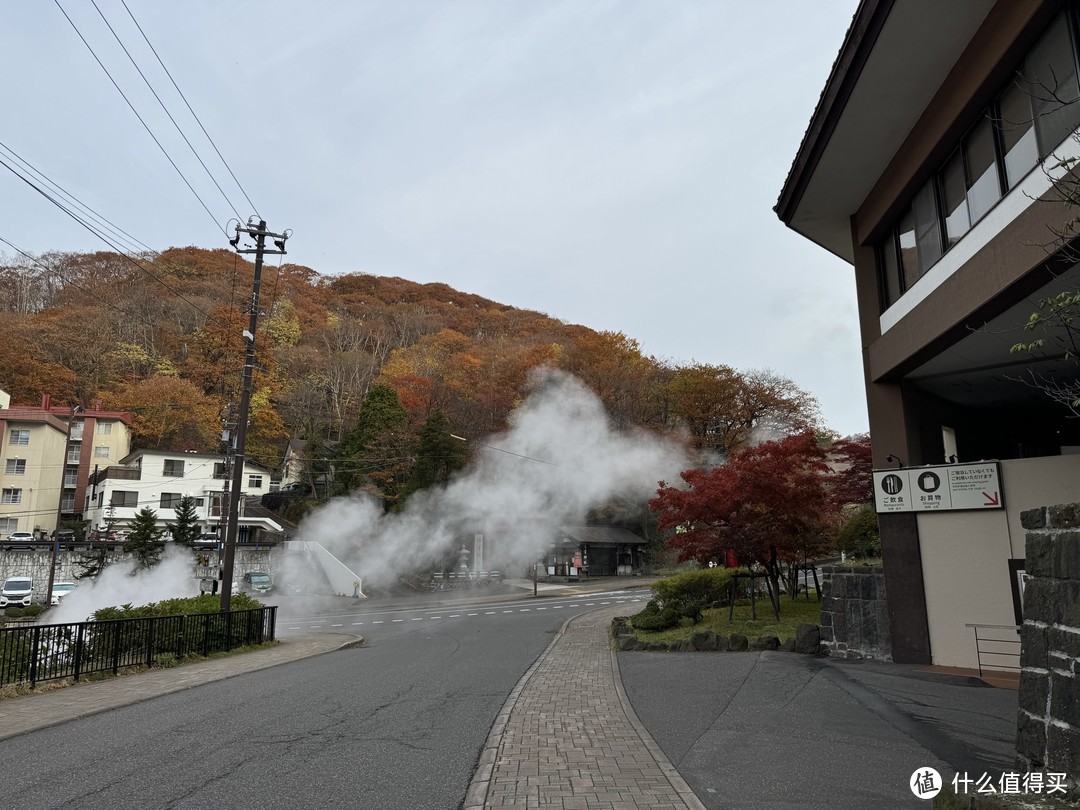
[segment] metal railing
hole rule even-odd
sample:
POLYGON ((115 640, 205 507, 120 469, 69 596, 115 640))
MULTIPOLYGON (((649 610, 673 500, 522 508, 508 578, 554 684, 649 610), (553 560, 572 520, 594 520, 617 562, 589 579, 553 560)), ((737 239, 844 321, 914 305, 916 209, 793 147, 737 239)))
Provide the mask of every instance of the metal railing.
POLYGON ((0 685, 72 678, 77 681, 84 675, 105 672, 118 673, 120 669, 136 666, 151 666, 162 656, 172 656, 178 659, 191 654, 205 655, 274 640, 276 627, 276 605, 250 610, 173 616, 93 621, 67 624, 33 625, 0 628, 0 685))
POLYGON ((984 669, 1005 670, 1021 670, 1019 663, 1021 652, 1020 625, 969 624, 965 627, 973 629, 975 635, 976 649, 979 673, 981 678, 984 669), (1016 659, 1015 662, 1005 663, 1001 659, 1016 659))

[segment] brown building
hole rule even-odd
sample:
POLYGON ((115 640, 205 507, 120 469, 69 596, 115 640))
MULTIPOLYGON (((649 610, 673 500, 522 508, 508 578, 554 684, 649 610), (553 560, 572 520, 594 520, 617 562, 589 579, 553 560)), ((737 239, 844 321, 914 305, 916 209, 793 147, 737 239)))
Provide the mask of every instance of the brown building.
POLYGON ((1010 352, 1012 345, 1039 335, 1022 329, 1040 299, 1080 288, 1075 241, 1067 230, 1079 211, 1060 202, 1064 159, 1079 156, 1078 10, 1075 2, 1039 0, 862 0, 777 202, 776 213, 787 226, 852 264, 857 291, 865 380, 875 467, 893 470, 876 478, 895 661, 975 666, 974 624, 1017 624, 1013 585, 1024 554, 1023 509, 1080 500, 1080 424, 1047 390, 1076 383, 1078 367, 1050 341, 1036 354, 1010 352))

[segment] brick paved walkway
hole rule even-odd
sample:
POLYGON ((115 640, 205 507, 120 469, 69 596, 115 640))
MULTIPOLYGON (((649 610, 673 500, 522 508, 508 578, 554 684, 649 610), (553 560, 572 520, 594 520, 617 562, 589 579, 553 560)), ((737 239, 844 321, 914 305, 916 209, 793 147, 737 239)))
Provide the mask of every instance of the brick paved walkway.
POLYGON ((493 726, 465 801, 465 810, 488 808, 559 808, 563 810, 629 810, 667 808, 704 810, 700 802, 638 720, 625 695, 618 673, 617 659, 609 641, 610 620, 626 609, 625 605, 590 612, 569 621, 549 647, 513 690, 493 726))

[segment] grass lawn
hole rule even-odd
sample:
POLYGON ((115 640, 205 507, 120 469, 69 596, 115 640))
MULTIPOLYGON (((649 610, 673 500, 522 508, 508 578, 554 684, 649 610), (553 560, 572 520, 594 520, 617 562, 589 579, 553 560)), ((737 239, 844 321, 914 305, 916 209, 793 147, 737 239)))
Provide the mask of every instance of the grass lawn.
POLYGON ((780 620, 776 620, 767 597, 757 600, 757 620, 751 619, 751 607, 748 600, 740 600, 736 605, 733 619, 728 621, 729 608, 705 610, 703 620, 695 626, 688 619, 683 619, 679 626, 662 632, 651 632, 635 630, 637 637, 644 642, 671 643, 690 638, 694 632, 712 630, 719 635, 728 636, 738 633, 745 636, 752 641, 762 635, 775 635, 782 641, 795 637, 798 624, 819 624, 820 605, 814 595, 808 603, 803 594, 794 602, 787 595, 781 595, 780 620))

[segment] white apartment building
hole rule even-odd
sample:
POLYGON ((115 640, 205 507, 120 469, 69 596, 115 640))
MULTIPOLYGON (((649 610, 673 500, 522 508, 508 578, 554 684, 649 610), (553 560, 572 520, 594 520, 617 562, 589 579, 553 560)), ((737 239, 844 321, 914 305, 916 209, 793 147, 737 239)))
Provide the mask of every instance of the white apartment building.
MULTIPOLYGON (((161 527, 175 520, 175 508, 184 496, 195 498, 196 511, 203 533, 217 533, 223 537, 227 507, 223 509, 226 480, 225 464, 221 455, 149 450, 137 450, 120 460, 120 465, 101 468, 91 478, 86 493, 83 513, 92 529, 103 530, 109 522, 115 530, 125 528, 142 508, 149 507, 157 513, 161 527)), ((250 502, 270 490, 270 469, 247 459, 245 463, 241 493, 238 542, 255 542, 260 537, 281 535, 283 528, 269 512, 250 502)))

